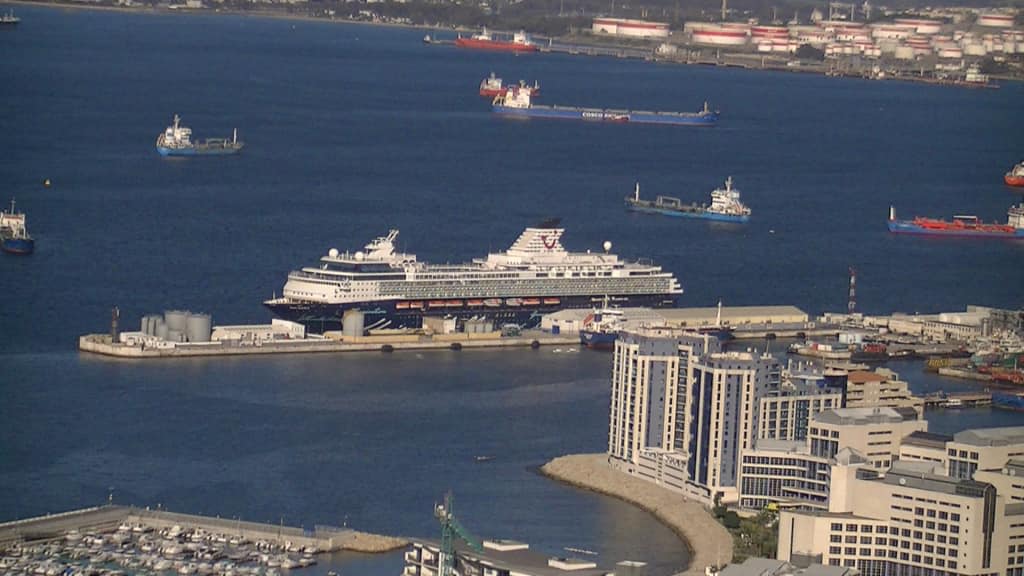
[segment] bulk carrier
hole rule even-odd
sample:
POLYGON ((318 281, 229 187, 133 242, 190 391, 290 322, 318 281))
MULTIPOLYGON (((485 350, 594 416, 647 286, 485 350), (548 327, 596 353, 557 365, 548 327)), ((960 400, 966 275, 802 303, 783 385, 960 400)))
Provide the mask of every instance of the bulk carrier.
POLYGON ((431 264, 417 261, 415 255, 395 252, 396 229, 366 245, 363 250, 352 253, 331 249, 316 265, 290 272, 281 297, 263 302, 277 317, 302 323, 312 332, 340 329, 344 312, 357 309, 363 316, 364 327, 371 328, 419 328, 424 316, 451 316, 463 321, 475 317, 527 327, 537 326, 542 315, 564 308, 594 308, 606 300, 620 307, 672 307, 683 290, 674 275, 649 262, 628 262, 609 252, 612 244, 606 241, 602 252, 568 252, 560 242, 565 229, 555 220, 525 229, 509 249, 461 264, 431 264))
POLYGON ((532 103, 532 91, 513 86, 503 94, 496 96, 492 104, 492 112, 501 115, 515 117, 565 119, 619 123, 631 123, 706 126, 713 126, 718 122, 719 112, 710 110, 706 101, 702 110, 693 113, 681 112, 643 111, 536 105, 532 103))

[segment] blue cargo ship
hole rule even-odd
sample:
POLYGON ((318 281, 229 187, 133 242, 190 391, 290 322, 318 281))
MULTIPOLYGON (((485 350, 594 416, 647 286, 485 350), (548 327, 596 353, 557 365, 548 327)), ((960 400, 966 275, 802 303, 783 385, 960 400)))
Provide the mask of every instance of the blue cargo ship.
POLYGON ((492 104, 492 112, 502 115, 513 117, 564 119, 619 123, 633 123, 702 126, 714 126, 719 118, 719 112, 710 110, 706 102, 703 109, 697 112, 659 112, 538 105, 532 104, 530 90, 513 87, 502 94, 497 95, 492 104))
POLYGON ((8 253, 25 255, 30 254, 34 251, 34 239, 27 233, 25 214, 16 212, 14 199, 12 199, 10 211, 0 211, 0 250, 8 253))
POLYGON ((711 192, 712 201, 710 205, 699 205, 695 203, 685 204, 677 198, 668 196, 659 196, 654 200, 644 200, 640 198, 639 183, 637 183, 633 195, 625 198, 626 207, 630 210, 639 212, 661 214, 671 216, 703 219, 735 223, 745 223, 749 221, 751 213, 751 209, 740 201, 740 191, 732 187, 732 180, 731 176, 726 179, 725 188, 717 188, 711 192))
POLYGON ((235 130, 231 139, 221 138, 210 138, 200 142, 191 141, 192 129, 180 125, 180 116, 174 115, 173 125, 167 127, 165 131, 159 135, 156 141, 157 151, 163 156, 227 155, 238 153, 245 144, 237 140, 237 129, 235 130))

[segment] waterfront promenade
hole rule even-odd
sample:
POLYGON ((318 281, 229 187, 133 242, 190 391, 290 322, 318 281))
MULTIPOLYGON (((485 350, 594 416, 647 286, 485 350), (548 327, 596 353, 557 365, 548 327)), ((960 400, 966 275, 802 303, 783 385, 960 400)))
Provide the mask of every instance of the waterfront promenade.
POLYGON ((706 566, 723 564, 731 561, 733 553, 732 537, 704 506, 667 489, 612 469, 607 463, 607 455, 602 453, 569 455, 556 458, 543 466, 540 471, 547 476, 581 488, 612 496, 636 505, 651 513, 677 533, 691 551, 690 564, 679 576, 702 576, 706 566))

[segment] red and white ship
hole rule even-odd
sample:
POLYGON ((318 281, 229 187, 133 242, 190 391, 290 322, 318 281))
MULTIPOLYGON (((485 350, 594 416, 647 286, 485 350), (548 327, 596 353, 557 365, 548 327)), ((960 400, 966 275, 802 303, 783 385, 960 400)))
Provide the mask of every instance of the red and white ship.
POLYGON ((535 52, 539 50, 538 46, 532 42, 524 32, 516 32, 511 41, 505 40, 496 40, 485 27, 480 33, 476 34, 469 38, 458 37, 454 43, 458 47, 476 49, 511 52, 535 52))
POLYGON ((1009 171, 1004 176, 1004 180, 1007 185, 1018 187, 1024 187, 1024 160, 1023 162, 1018 163, 1009 171))
POLYGON ((514 87, 528 92, 532 96, 538 96, 540 91, 539 84, 536 80, 533 86, 528 86, 524 80, 520 80, 518 86, 512 85, 503 85, 502 79, 498 77, 492 72, 489 77, 483 79, 480 84, 479 91, 480 96, 484 97, 493 98, 497 96, 503 96, 514 87))

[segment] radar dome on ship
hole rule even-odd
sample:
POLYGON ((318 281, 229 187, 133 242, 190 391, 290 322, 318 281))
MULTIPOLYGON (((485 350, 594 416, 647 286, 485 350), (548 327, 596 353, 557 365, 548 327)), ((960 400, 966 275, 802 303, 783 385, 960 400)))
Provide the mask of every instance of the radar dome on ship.
POLYGON ((335 248, 331 248, 328 253, 329 258, 337 258, 339 254, 339 251, 335 248))
POLYGON ((360 261, 364 260, 365 256, 364 252, 358 250, 355 254, 355 260, 360 261))
POLYGON ((603 246, 603 248, 605 252, 609 252, 610 251, 612 247, 612 243, 609 241, 604 241, 603 246))

